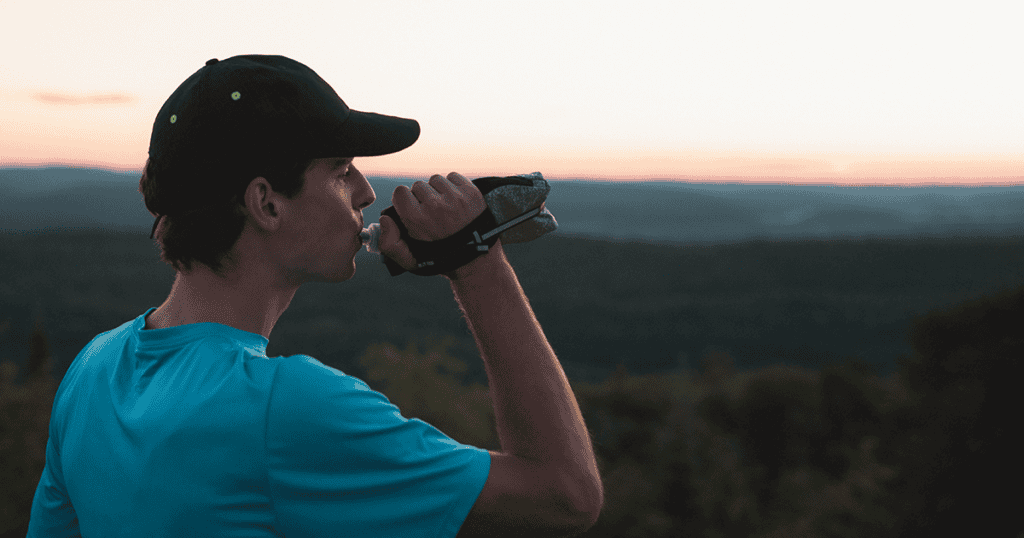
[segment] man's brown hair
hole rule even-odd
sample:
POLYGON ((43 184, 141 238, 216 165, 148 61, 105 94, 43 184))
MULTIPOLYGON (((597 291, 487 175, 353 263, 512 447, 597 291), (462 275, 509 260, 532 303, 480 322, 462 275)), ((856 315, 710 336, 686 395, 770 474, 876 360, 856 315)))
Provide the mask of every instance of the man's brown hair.
POLYGON ((138 186, 150 213, 163 219, 154 235, 161 249, 161 260, 170 265, 177 271, 191 271, 194 263, 200 263, 210 268, 217 276, 224 277, 225 265, 234 264, 232 249, 240 236, 245 224, 244 193, 250 182, 257 177, 265 177, 274 191, 290 199, 297 197, 304 187, 305 174, 312 162, 312 158, 264 167, 260 172, 243 168, 211 167, 199 173, 160 166, 148 159, 138 186), (224 193, 209 195, 211 185, 223 185, 234 186, 220 190, 224 193), (182 196, 194 195, 198 201, 182 200, 182 196))

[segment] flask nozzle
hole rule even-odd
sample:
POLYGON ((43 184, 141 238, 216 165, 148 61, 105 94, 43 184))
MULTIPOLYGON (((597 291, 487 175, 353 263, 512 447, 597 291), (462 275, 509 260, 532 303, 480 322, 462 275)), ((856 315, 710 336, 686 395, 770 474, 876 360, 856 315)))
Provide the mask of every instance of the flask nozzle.
POLYGON ((365 246, 367 251, 374 254, 380 254, 379 245, 379 241, 381 233, 379 223, 372 223, 361 231, 360 235, 361 243, 365 246))

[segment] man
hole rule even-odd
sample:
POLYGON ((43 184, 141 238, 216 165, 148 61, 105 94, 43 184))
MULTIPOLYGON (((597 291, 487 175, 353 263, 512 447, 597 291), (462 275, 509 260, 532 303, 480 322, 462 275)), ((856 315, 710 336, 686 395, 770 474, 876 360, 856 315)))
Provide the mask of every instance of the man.
MULTIPOLYGON (((557 536, 577 534, 594 524, 603 503, 603 491, 587 430, 566 378, 529 305, 500 245, 445 275, 466 317, 486 365, 502 449, 500 453, 460 444, 424 421, 406 419, 385 397, 362 382, 308 356, 266 357, 269 333, 301 284, 313 281, 343 282, 353 276, 365 209, 376 197, 353 158, 395 153, 416 141, 420 126, 412 120, 350 110, 329 85, 305 65, 283 57, 250 55, 210 61, 175 90, 156 117, 147 165, 140 183, 165 260, 178 271, 167 301, 90 342, 73 361, 55 397, 44 471, 33 502, 29 536, 433 536, 557 536)), ((463 176, 454 173, 396 188, 391 199, 411 238, 435 242, 463 229, 486 209, 481 192, 463 176)), ((380 251, 409 271, 417 264, 394 221, 382 216, 380 251)))

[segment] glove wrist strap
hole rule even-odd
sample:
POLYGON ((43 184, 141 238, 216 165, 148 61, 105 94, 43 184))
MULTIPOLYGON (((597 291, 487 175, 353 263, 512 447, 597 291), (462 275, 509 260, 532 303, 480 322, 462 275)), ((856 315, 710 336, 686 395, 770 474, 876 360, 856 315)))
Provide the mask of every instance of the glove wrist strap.
MULTIPOLYGON (((531 217, 524 217, 514 224, 507 223, 499 228, 491 211, 487 208, 473 221, 461 230, 444 239, 433 241, 421 241, 409 237, 407 229, 400 220, 394 207, 389 207, 381 213, 390 217, 399 228, 400 236, 406 243, 417 262, 417 267, 409 271, 420 276, 432 276, 453 271, 486 253, 497 243, 501 231, 531 217)), ((392 277, 406 271, 394 261, 381 256, 392 277)))

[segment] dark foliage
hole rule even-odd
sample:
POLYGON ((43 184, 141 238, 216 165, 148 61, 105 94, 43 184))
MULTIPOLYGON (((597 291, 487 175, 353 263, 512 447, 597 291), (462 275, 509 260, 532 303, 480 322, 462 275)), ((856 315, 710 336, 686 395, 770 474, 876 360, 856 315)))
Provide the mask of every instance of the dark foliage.
MULTIPOLYGON (((608 290, 627 310, 617 314, 581 269, 573 274, 586 282, 572 287, 562 272, 537 270, 552 262, 550 250, 509 250, 512 261, 533 268, 523 272, 524 287, 567 370, 576 362, 570 342, 581 333, 597 339, 591 322, 620 331, 635 354, 621 353, 620 358, 642 357, 675 346, 676 370, 639 374, 623 359, 614 373, 591 383, 569 375, 592 437, 605 487, 606 505, 596 525, 583 536, 924 537, 967 534, 1019 538, 1024 528, 1019 519, 1022 444, 1013 433, 1024 398, 1018 387, 1024 354, 1024 292, 1019 283, 981 295, 958 288, 962 301, 916 302, 906 335, 913 347, 888 375, 878 367, 883 360, 868 353, 838 358, 809 368, 787 364, 745 366, 736 356, 737 345, 703 345, 694 371, 687 367, 686 341, 637 336, 645 320, 662 319, 691 300, 710 312, 695 324, 742 327, 737 311, 763 305, 769 312, 750 312, 765 319, 784 314, 795 334, 814 335, 832 326, 818 323, 858 303, 838 300, 818 317, 791 305, 811 291, 781 285, 793 275, 767 276, 762 284, 793 299, 785 309, 769 302, 739 303, 738 310, 715 312, 739 291, 756 294, 755 272, 734 271, 736 286, 726 289, 727 271, 696 284, 724 288, 701 296, 670 283, 603 280, 607 286, 632 286, 630 293, 608 290), (639 295, 653 285, 658 293, 639 295)), ((0 537, 24 535, 33 492, 43 467, 50 407, 62 370, 51 355, 65 343, 58 330, 77 325, 85 340, 142 312, 137 309, 166 294, 170 275, 156 275, 111 237, 73 242, 6 243, 5 249, 37 273, 13 270, 10 260, 0 264, 8 277, 0 291, 3 308, 40 301, 46 311, 58 303, 79 309, 35 316, 0 322, 0 338, 25 344, 15 361, 0 361, 0 510, 0 537)), ((461 442, 498 449, 490 400, 473 366, 480 366, 452 303, 453 330, 443 325, 447 312, 433 295, 449 291, 426 282, 367 278, 360 289, 343 293, 326 286, 295 302, 293 316, 281 326, 295 353, 333 337, 356 351, 344 367, 386 394, 407 416, 424 418, 461 442), (351 319, 325 315, 325 303, 340 312, 359 304, 351 319), (389 292, 407 301, 389 301, 389 292)), ((944 280, 923 268, 900 289, 897 276, 862 281, 866 289, 913 298, 911 290, 968 279, 966 268, 944 280)), ((645 259, 639 247, 620 259, 622 275, 683 260, 664 251, 645 259)), ((582 254, 615 247, 591 245, 573 252, 574 240, 553 243, 578 265, 582 254)), ((979 246, 945 246, 943 256, 982 256, 979 246)), ((748 244, 746 253, 760 252, 774 260, 767 267, 790 265, 785 256, 748 244)), ((721 253, 705 257, 706 267, 741 260, 721 253)), ((849 282, 821 282, 820 289, 855 291, 849 282)), ((895 303, 860 314, 880 320, 895 303)), ((993 285, 1013 275, 978 276, 993 285)), ((680 270, 680 278, 699 278, 702 271, 680 270)), ((813 252, 794 245, 793 252, 813 252)))
POLYGON ((915 319, 911 331, 916 354, 903 360, 907 388, 916 394, 918 404, 913 411, 913 427, 896 438, 906 456, 903 490, 917 494, 917 502, 908 510, 907 527, 926 533, 951 535, 975 532, 980 525, 989 536, 1011 536, 1021 529, 1019 511, 1023 498, 1019 492, 1024 473, 1021 457, 1024 453, 1019 414, 1024 407, 1024 394, 1019 387, 1024 370, 1024 288, 1017 288, 965 303, 915 319))

